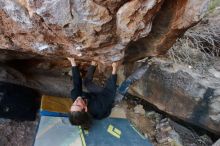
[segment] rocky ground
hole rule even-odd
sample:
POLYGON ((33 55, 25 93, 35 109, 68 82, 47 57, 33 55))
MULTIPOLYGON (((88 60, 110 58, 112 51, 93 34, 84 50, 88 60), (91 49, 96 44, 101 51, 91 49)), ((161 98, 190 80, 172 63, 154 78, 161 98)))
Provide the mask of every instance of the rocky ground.
MULTIPOLYGON (((178 123, 169 118, 170 117, 162 113, 157 113, 159 112, 154 110, 156 109, 149 104, 144 101, 137 98, 131 97, 133 98, 128 98, 121 103, 120 102, 119 107, 124 107, 122 108, 126 110, 126 116, 144 136, 151 140, 152 143, 156 146, 211 146, 213 142, 211 138, 207 135, 208 134, 201 129, 199 129, 199 130, 192 126, 185 123, 178 122, 178 123), (184 124, 185 126, 181 125, 184 124)), ((215 142, 215 138, 213 136, 214 140, 215 142)))
POLYGON ((34 138, 38 124, 39 118, 34 121, 18 121, 7 119, 0 118, 0 136, 1 134, 0 142, 0 146, 31 146, 33 143, 34 142, 34 138))

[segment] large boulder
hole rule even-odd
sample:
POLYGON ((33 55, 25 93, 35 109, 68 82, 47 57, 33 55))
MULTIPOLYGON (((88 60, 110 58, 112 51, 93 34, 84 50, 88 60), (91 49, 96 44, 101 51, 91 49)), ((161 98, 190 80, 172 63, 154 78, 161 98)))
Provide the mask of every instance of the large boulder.
MULTIPOLYGON (((155 59, 154 61, 142 78, 142 79, 136 82, 130 89, 130 93, 139 97, 143 98, 154 105, 159 109, 173 116, 193 124, 204 128, 217 134, 220 134, 220 73, 219 66, 216 66, 209 68, 207 73, 201 74, 197 73, 187 66, 173 64, 171 62, 160 59, 155 59)), ((131 66, 124 66, 124 73, 121 72, 119 78, 121 80, 131 73, 137 67, 131 66)))
POLYGON ((16 51, 17 55, 21 52, 30 54, 41 55, 53 58, 70 56, 74 56, 83 61, 89 60, 93 59, 105 64, 116 60, 120 60, 127 56, 130 62, 148 56, 153 56, 165 53, 175 41, 180 36, 190 27, 196 24, 202 17, 208 5, 208 0, 131 0, 132 1, 124 0, 54 0, 0 0, 0 49, 16 51), (129 43, 134 41, 138 41, 133 47, 127 47, 129 43), (139 42, 138 40, 144 38, 139 42))

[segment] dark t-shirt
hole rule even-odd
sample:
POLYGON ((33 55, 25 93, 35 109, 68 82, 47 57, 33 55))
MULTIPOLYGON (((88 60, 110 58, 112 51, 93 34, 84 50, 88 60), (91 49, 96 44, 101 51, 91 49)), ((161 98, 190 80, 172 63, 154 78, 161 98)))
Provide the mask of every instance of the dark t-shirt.
POLYGON ((117 86, 116 88, 117 75, 111 75, 108 79, 102 91, 98 92, 83 92, 82 89, 82 84, 81 77, 79 73, 79 71, 77 67, 73 67, 72 69, 73 75, 73 80, 74 88, 71 92, 71 97, 74 101, 78 96, 82 96, 82 97, 87 99, 88 101, 88 111, 92 116, 95 119, 100 119, 105 118, 110 115, 111 111, 112 108, 114 103, 116 91, 117 86))
POLYGON ((88 104, 88 108, 90 112, 95 119, 100 119, 105 118, 109 116, 113 107, 114 102, 115 98, 116 88, 116 82, 117 76, 115 75, 111 75, 111 76, 108 80, 107 84, 103 91, 99 93, 95 94, 93 93, 87 94, 88 104), (108 88, 105 88, 107 87, 108 85, 108 88))

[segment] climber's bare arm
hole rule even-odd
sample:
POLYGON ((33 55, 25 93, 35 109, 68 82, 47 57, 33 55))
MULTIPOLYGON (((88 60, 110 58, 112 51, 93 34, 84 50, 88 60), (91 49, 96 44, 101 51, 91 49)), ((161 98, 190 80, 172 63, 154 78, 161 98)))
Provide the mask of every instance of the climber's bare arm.
POLYGON ((70 62, 72 66, 77 66, 74 58, 68 57, 67 58, 70 62))
POLYGON ((97 62, 96 61, 92 61, 91 64, 93 66, 97 66, 97 62))
POLYGON ((112 73, 114 76, 117 72, 118 67, 119 63, 120 62, 113 62, 112 65, 112 73))

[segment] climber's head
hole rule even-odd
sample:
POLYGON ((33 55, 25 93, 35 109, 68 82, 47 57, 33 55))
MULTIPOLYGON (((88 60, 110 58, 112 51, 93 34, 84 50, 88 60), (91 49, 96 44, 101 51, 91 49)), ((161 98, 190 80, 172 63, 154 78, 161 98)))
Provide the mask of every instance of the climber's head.
POLYGON ((70 112, 74 112, 81 111, 87 112, 88 111, 87 107, 87 103, 86 102, 83 98, 79 96, 74 102, 71 107, 70 110, 70 112))
POLYGON ((70 109, 69 118, 71 124, 74 125, 78 125, 82 126, 83 129, 89 129, 91 124, 91 117, 89 113, 88 112, 87 105, 85 101, 85 100, 80 97, 78 97, 74 102, 71 107, 70 109))

